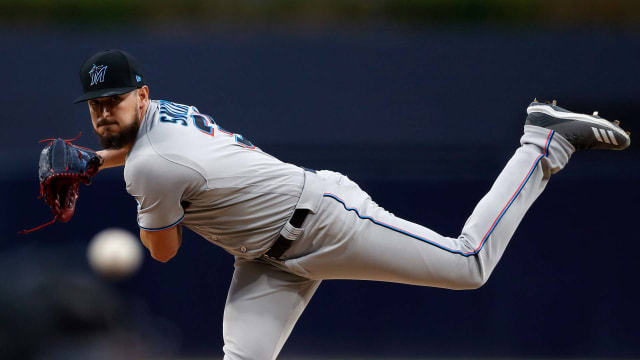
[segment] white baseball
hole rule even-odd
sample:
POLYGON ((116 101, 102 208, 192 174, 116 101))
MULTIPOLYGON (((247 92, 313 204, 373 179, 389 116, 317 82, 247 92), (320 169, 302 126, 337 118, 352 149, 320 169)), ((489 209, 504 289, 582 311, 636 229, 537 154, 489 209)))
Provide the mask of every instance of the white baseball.
POLYGON ((89 244, 87 252, 88 260, 91 267, 94 271, 103 276, 110 278, 121 278, 132 275, 141 265, 143 258, 143 253, 138 238, 128 231, 116 228, 108 228, 95 235, 89 244))

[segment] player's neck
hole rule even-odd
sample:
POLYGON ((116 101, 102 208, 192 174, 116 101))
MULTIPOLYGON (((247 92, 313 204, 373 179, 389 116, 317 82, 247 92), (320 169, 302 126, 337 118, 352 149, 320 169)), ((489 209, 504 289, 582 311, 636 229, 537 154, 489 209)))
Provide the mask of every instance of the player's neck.
MULTIPOLYGON (((142 104, 142 109, 141 107, 139 122, 138 127, 138 131, 139 131, 145 118, 151 100, 149 98, 147 101, 142 104)), ((129 143, 125 145, 120 149, 123 154, 128 154, 135 142, 135 140, 134 140, 129 143)))

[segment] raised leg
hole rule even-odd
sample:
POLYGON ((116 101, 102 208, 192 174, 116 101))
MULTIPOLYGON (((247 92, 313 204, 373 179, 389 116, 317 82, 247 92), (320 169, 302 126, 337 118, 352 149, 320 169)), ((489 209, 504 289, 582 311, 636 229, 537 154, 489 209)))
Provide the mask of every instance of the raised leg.
POLYGON ((527 125, 520 146, 509 161, 489 191, 479 202, 457 238, 445 237, 427 228, 396 217, 373 202, 355 183, 336 173, 325 174, 328 186, 320 210, 305 223, 305 237, 286 255, 292 258, 285 263, 291 268, 306 276, 316 279, 361 279, 386 281, 458 289, 476 288, 484 284, 502 255, 516 229, 526 212, 545 187, 551 175, 565 166, 574 149, 571 144, 551 130, 527 125))

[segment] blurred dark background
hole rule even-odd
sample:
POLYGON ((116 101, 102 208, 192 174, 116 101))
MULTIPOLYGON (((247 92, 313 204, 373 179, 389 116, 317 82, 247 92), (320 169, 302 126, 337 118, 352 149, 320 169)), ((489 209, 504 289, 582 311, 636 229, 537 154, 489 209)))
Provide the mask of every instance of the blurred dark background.
MULTIPOLYGON (((56 224, 24 237, 15 233, 51 219, 48 208, 38 199, 37 162, 42 138, 83 136, 75 143, 97 148, 86 106, 70 104, 81 92, 77 71, 86 57, 103 48, 121 48, 135 55, 142 64, 153 98, 195 105, 229 130, 243 134, 255 144, 284 161, 312 168, 337 170, 353 178, 380 204, 400 216, 454 237, 518 145, 528 103, 534 98, 557 101, 568 109, 620 120, 624 128, 639 135, 640 2, 628 1, 315 0, 311 1, 86 1, 0 0, 0 49, 2 129, 0 186, 4 196, 0 250, 0 357, 10 359, 124 358, 222 355, 221 320, 233 260, 231 256, 188 231, 178 256, 165 265, 146 257, 141 270, 127 280, 107 281, 93 274, 86 263, 86 246, 93 235, 106 227, 121 227, 136 233, 135 201, 126 194, 121 168, 103 171, 90 187, 82 187, 76 215, 68 224, 56 224)), ((637 204, 640 199, 640 152, 634 142, 625 152, 577 152, 566 169, 556 176, 525 218, 489 282, 477 291, 454 291, 393 284, 350 281, 326 281, 320 287, 283 350, 281 358, 360 356, 365 357, 469 357, 640 358, 640 311, 638 307, 637 204)))

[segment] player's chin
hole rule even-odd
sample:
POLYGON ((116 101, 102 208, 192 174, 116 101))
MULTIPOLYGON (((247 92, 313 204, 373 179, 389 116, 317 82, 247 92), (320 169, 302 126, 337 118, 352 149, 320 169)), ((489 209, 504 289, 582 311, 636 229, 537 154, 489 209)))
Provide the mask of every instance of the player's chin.
POLYGON ((118 138, 114 139, 113 137, 103 137, 105 138, 100 138, 100 143, 103 149, 110 149, 115 150, 120 149, 126 145, 117 139, 118 138))
POLYGON ((125 136, 121 133, 114 133, 106 132, 103 134, 101 134, 96 131, 100 144, 103 149, 111 149, 115 150, 120 149, 134 141, 129 136, 125 136))
POLYGON ((93 130, 99 139, 101 146, 105 149, 119 149, 124 147, 135 142, 136 136, 137 138, 138 128, 137 124, 132 124, 132 125, 121 129, 117 126, 113 127, 121 131, 113 132, 103 126, 93 130))

